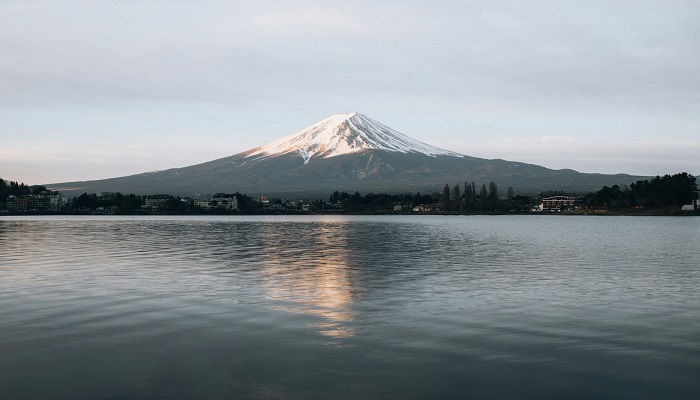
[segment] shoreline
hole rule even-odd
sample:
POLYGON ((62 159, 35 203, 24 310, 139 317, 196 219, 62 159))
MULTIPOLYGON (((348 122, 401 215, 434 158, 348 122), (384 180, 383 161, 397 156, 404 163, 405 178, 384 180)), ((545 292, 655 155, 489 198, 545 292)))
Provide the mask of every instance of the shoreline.
POLYGON ((488 215, 493 216, 516 215, 549 216, 668 216, 673 217, 700 216, 700 210, 692 211, 671 210, 667 209, 651 210, 647 209, 643 211, 597 210, 588 210, 576 212, 457 212, 366 212, 331 210, 303 211, 290 210, 284 211, 279 210, 258 212, 228 212, 206 213, 179 213, 157 212, 125 213, 72 212, 4 212, 0 212, 0 218, 7 216, 17 217, 26 216, 145 216, 252 216, 297 215, 301 216, 316 215, 355 215, 372 216, 397 215, 470 216, 479 216, 488 215))

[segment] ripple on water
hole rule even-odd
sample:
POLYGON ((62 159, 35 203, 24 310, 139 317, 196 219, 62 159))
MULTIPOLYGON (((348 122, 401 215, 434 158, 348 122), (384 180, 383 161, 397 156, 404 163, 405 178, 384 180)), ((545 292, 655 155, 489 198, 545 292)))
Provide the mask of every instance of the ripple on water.
POLYGON ((49 398, 104 397, 107 392, 123 397, 151 397, 155 393, 175 398, 212 397, 379 397, 394 398, 457 397, 469 392, 478 397, 550 397, 580 393, 580 397, 691 398, 700 391, 695 379, 700 366, 700 310, 698 297, 700 256, 680 238, 699 237, 697 218, 499 217, 414 217, 400 217, 94 218, 0 219, 0 386, 15 398, 49 398))

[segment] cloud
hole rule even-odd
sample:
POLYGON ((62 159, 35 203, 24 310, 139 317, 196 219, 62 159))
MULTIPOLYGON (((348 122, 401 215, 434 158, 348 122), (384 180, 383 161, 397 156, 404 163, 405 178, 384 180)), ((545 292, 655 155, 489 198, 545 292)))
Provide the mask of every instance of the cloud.
POLYGON ((487 158, 499 158, 514 161, 523 161, 556 169, 574 169, 584 172, 611 173, 625 173, 643 175, 671 174, 679 172, 688 172, 692 174, 700 174, 700 162, 693 162, 695 155, 700 154, 700 139, 645 139, 630 141, 625 138, 605 137, 589 137, 570 135, 543 135, 541 136, 507 136, 473 142, 469 148, 469 155, 487 158))
MULTIPOLYGON (((226 131, 232 154, 272 140, 338 112, 359 111, 431 144, 488 158, 499 157, 535 162, 563 154, 560 165, 590 151, 590 165, 578 164, 588 171, 607 170, 609 164, 596 156, 606 152, 585 142, 603 137, 604 147, 620 154, 640 153, 640 162, 662 158, 694 165, 681 149, 696 149, 691 142, 700 128, 700 40, 700 26, 694 18, 700 11, 700 2, 670 0, 663 3, 654 0, 590 2, 532 1, 381 1, 350 0, 345 2, 260 0, 253 2, 161 0, 122 2, 6 0, 0 5, 0 136, 22 137, 31 148, 35 137, 94 144, 89 138, 98 136, 106 142, 119 143, 119 138, 152 149, 137 138, 142 134, 167 143, 174 133, 191 135, 191 142, 181 142, 185 149, 197 148, 200 139, 226 131), (662 137, 672 138, 669 143, 659 139, 657 156, 631 145, 662 137), (493 137, 493 143, 482 143, 479 135, 493 137)), ((87 145, 82 156, 86 163, 95 161, 87 145)), ((211 143, 212 159, 223 146, 211 143)))
POLYGON ((309 7, 259 15, 252 18, 253 24, 258 27, 269 31, 289 33, 293 33, 299 29, 315 31, 318 30, 326 30, 330 35, 337 31, 347 31, 355 33, 367 31, 367 27, 362 20, 356 18, 348 13, 335 9, 312 6, 309 7))

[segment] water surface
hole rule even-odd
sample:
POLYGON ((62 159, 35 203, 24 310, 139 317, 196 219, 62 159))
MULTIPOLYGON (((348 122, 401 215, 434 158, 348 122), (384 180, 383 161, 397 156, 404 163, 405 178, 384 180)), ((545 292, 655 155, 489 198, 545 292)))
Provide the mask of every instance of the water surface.
POLYGON ((326 399, 331 398, 577 398, 700 399, 700 257, 698 250, 700 218, 532 216, 385 216, 289 217, 33 217, 0 219, 0 394, 11 399, 200 398, 326 399))

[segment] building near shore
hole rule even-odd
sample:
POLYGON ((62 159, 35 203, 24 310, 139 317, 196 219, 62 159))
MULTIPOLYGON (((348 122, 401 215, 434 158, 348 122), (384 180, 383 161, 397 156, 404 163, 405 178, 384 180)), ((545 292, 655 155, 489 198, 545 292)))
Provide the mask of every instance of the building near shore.
POLYGON ((144 208, 151 209, 157 209, 164 208, 169 200, 170 200, 174 197, 164 194, 157 194, 155 195, 149 195, 144 198, 144 208))
POLYGON ((700 200, 696 199, 695 199, 688 205, 683 205, 681 210, 684 211, 696 211, 700 209, 700 200))
POLYGON ((9 195, 5 203, 5 209, 10 212, 37 211, 59 211, 65 203, 65 201, 60 192, 50 191, 45 191, 35 194, 19 195, 21 196, 9 195))
POLYGON ((193 199, 193 205, 200 208, 207 209, 215 209, 217 208, 222 209, 235 210, 239 210, 238 205, 238 201, 237 197, 233 196, 234 197, 222 197, 193 199))
POLYGON ((575 197, 563 196, 553 196, 542 199, 541 210, 546 212, 549 211, 571 211, 575 210, 579 208, 580 203, 579 199, 575 197))

